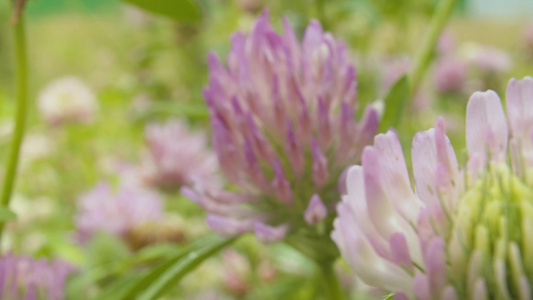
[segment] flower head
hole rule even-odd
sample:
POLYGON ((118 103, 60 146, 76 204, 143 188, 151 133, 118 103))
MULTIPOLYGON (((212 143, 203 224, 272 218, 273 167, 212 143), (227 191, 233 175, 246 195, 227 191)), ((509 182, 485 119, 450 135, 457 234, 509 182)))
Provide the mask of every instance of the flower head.
POLYGON ((364 149, 361 166, 352 166, 347 175, 347 194, 338 208, 338 216, 332 236, 346 259, 355 271, 367 284, 396 293, 399 299, 529 299, 532 295, 531 285, 533 278, 533 241, 530 237, 533 226, 533 162, 528 159, 531 155, 533 135, 533 78, 528 77, 519 81, 512 78, 507 89, 507 122, 499 96, 492 91, 474 93, 468 104, 466 134, 468 153, 467 167, 463 169, 459 167, 454 150, 445 134, 443 119, 439 119, 433 129, 417 133, 413 139, 412 154, 415 192, 412 188, 400 144, 395 134, 390 132, 376 136, 375 144, 364 149), (512 163, 507 164, 507 156, 512 163))
POLYGON ((464 62, 459 59, 452 56, 443 56, 437 63, 434 73, 435 86, 438 91, 443 92, 462 92, 466 78, 467 72, 467 68, 464 62))
POLYGON ((67 123, 84 123, 92 120, 98 109, 98 101, 92 91, 87 87, 83 81, 75 77, 66 77, 55 80, 42 90, 38 99, 38 107, 44 119, 51 124, 56 125, 67 123))
POLYGON ((512 60, 508 54, 504 51, 494 47, 482 45, 480 45, 473 43, 468 43, 463 46, 462 53, 467 61, 472 65, 476 67, 482 71, 489 73, 502 73, 508 71, 512 66, 512 60))
POLYGON ((301 44, 287 19, 283 21, 284 34, 280 34, 273 30, 266 11, 256 22, 250 35, 239 32, 233 34, 231 47, 225 67, 215 53, 211 53, 208 58, 210 81, 203 93, 210 110, 213 135, 213 144, 223 173, 234 186, 233 191, 207 189, 201 186, 182 190, 209 212, 208 222, 219 234, 232 235, 255 230, 259 239, 270 242, 282 239, 290 232, 307 225, 304 215, 313 195, 317 194, 321 203, 314 201, 311 220, 324 220, 324 214, 332 216, 331 207, 339 199, 336 180, 347 164, 358 162, 362 148, 370 142, 377 129, 378 115, 375 109, 369 108, 359 125, 355 120, 357 81, 355 67, 348 62, 347 50, 343 44, 335 40, 330 33, 324 32, 319 22, 313 20, 306 29, 301 44), (324 212, 323 207, 329 208, 330 212, 324 212))
POLYGON ((76 218, 76 225, 80 241, 84 242, 88 240, 96 233, 100 231, 106 232, 118 236, 125 236, 131 230, 137 226, 145 223, 159 220, 164 214, 163 206, 162 202, 157 194, 149 190, 135 186, 123 184, 115 193, 107 183, 100 183, 94 189, 80 197, 79 204, 78 214, 76 218))
POLYGON ((523 42, 527 52, 530 56, 533 52, 533 23, 529 23, 525 28, 523 34, 523 42))
POLYGON ((162 124, 154 124, 148 125, 145 131, 145 135, 149 146, 148 151, 143 162, 143 177, 148 184, 166 189, 178 189, 183 185, 191 185, 196 181, 203 181, 211 185, 218 185, 218 178, 216 174, 218 167, 217 161, 215 155, 207 150, 207 139, 205 135, 201 133, 191 133, 189 129, 185 124, 178 120, 172 120, 162 124))
POLYGON ((8 300, 37 300, 41 299, 56 300, 60 300, 64 299, 64 287, 67 276, 74 271, 73 267, 61 260, 48 261, 44 259, 36 260, 34 258, 26 256, 16 256, 9 254, 0 257, 0 298, 8 300))

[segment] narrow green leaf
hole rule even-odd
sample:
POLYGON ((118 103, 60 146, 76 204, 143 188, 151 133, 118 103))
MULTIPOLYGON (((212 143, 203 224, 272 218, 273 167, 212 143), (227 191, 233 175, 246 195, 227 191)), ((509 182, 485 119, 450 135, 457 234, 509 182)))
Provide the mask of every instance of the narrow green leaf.
MULTIPOLYGON (((215 253, 226 245, 232 242, 235 239, 225 239, 214 236, 210 236, 199 240, 178 250, 171 256, 167 256, 165 260, 151 269, 141 277, 128 283, 127 287, 118 295, 112 292, 105 290, 102 294, 114 296, 111 298, 101 298, 107 300, 123 299, 121 300, 140 299, 136 297, 150 288, 150 287, 158 282, 158 290, 167 287, 163 283, 160 278, 164 276, 166 272, 172 269, 174 265, 178 264, 182 261, 189 264, 189 269, 185 270, 181 276, 183 276, 211 255, 215 253), (193 258, 197 258, 190 261, 192 252, 193 254, 193 258), (211 252, 204 253, 211 248, 211 252)), ((178 278, 172 283, 175 283, 180 279, 178 278)))
POLYGON ((3 222, 15 220, 17 219, 17 215, 12 211, 9 209, 5 207, 1 207, 0 205, 0 221, 3 222))
POLYGON ((222 249, 236 240, 236 238, 220 238, 196 251, 191 251, 187 256, 182 259, 176 261, 153 282, 137 299, 142 300, 147 300, 156 299, 161 296, 170 288, 175 285, 187 274, 193 270, 205 260, 218 252, 222 249))
POLYGON ((384 99, 384 112, 380 127, 380 132, 384 132, 390 128, 394 128, 399 126, 404 112, 406 107, 409 103, 408 99, 409 95, 409 87, 407 75, 404 75, 395 82, 391 87, 384 99))
POLYGON ((105 291, 98 295, 98 299, 103 300, 112 300, 124 298, 125 294, 134 287, 138 280, 144 276, 147 273, 145 272, 136 273, 128 274, 116 280, 105 289, 105 291))
POLYGON ((196 4, 191 0, 123 0, 123 1, 134 5, 149 12, 169 18, 179 22, 186 23, 194 23, 200 20, 201 16, 200 10, 196 4))

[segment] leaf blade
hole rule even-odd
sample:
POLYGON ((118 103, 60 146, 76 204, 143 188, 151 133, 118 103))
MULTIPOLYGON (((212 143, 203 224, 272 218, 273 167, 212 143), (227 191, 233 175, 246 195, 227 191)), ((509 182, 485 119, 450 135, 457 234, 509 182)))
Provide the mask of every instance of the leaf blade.
POLYGON ((385 105, 383 117, 381 121, 380 128, 379 132, 384 132, 390 128, 395 128, 399 126, 405 110, 406 105, 408 104, 409 90, 409 86, 407 74, 401 77, 392 85, 384 99, 385 105))
POLYGON ((190 252, 185 258, 178 261, 165 272, 162 275, 162 276, 151 285, 140 295, 139 300, 147 300, 156 299, 164 294, 172 285, 177 283, 186 275, 193 270, 206 259, 217 253, 222 249, 236 240, 236 238, 223 238, 196 251, 190 252))
MULTIPOLYGON (((168 274, 165 280, 157 284, 157 288, 150 288, 163 276, 170 270, 174 270, 173 267, 183 261, 188 261, 189 254, 200 251, 200 256, 193 262, 200 263, 207 258, 235 240, 236 238, 226 239, 214 236, 208 236, 180 249, 176 254, 170 256, 162 262, 135 280, 129 282, 127 286, 119 294, 103 290, 103 295, 112 295, 112 298, 107 298, 104 300, 127 299, 140 299, 139 295, 144 295, 149 288, 151 292, 162 293, 168 286, 168 274)), ((183 276, 197 265, 192 265, 192 268, 183 271, 183 276)), ((183 265, 187 266, 186 262, 180 264, 183 265)))
POLYGON ((174 20, 179 22, 186 23, 194 23, 198 22, 201 18, 201 14, 199 9, 197 5, 191 0, 122 0, 125 2, 136 6, 151 13, 163 16, 174 20))

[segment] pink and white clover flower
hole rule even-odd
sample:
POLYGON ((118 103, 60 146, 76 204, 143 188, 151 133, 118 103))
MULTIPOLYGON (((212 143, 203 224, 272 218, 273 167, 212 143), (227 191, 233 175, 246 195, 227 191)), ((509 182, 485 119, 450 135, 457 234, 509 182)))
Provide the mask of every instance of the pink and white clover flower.
POLYGON ((474 93, 467 106, 466 131, 468 161, 465 169, 459 166, 454 149, 445 133, 443 118, 438 120, 434 128, 415 134, 412 146, 413 176, 415 183, 413 192, 401 146, 395 133, 389 132, 376 136, 374 146, 367 146, 363 152, 362 165, 350 167, 347 176, 347 193, 337 208, 338 214, 332 236, 343 256, 361 279, 367 284, 395 294, 395 299, 531 299, 533 278, 533 240, 530 236, 533 229, 533 163, 531 156, 533 148, 533 78, 527 77, 521 80, 512 79, 509 83, 506 96, 507 118, 498 95, 492 91, 474 93))

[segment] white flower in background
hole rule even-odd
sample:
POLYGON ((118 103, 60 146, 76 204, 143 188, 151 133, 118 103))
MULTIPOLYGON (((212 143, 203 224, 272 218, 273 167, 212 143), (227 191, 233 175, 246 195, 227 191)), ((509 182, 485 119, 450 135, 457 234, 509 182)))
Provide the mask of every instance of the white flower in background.
POLYGON ((91 121, 98 109, 98 101, 96 97, 89 87, 82 81, 75 77, 65 77, 56 80, 51 83, 42 90, 38 98, 38 107, 43 118, 52 125, 57 125, 67 123, 83 123, 91 121))
POLYGON ((23 168, 28 166, 35 161, 45 158, 51 154, 55 150, 55 146, 52 140, 47 136, 43 134, 36 133, 32 133, 25 136, 24 141, 21 148, 21 167, 23 168))

